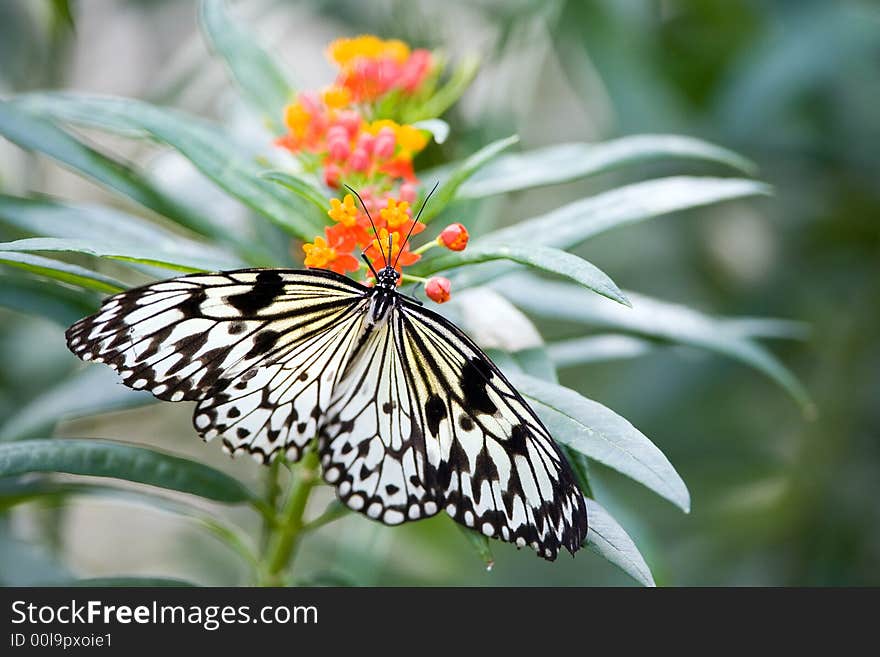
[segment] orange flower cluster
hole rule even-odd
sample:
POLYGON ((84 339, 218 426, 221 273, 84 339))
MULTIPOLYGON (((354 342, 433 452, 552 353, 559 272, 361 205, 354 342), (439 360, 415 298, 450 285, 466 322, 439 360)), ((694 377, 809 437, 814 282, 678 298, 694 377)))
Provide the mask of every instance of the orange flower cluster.
MULTIPOLYGON (((357 189, 363 205, 357 204, 352 194, 330 199, 328 214, 333 223, 325 228, 324 235, 303 246, 306 267, 329 269, 341 274, 359 271, 363 266, 357 256, 363 253, 377 272, 389 264, 399 270, 418 261, 425 250, 438 245, 457 251, 464 249, 468 238, 464 225, 454 224, 446 228, 436 240, 412 251, 407 237, 421 233, 426 226, 413 218, 412 206, 417 196, 417 183, 412 160, 428 143, 428 132, 388 118, 369 120, 376 116, 387 117, 407 103, 418 103, 431 93, 439 69, 428 50, 413 50, 398 40, 385 41, 371 35, 334 41, 326 54, 340 69, 334 84, 321 92, 303 92, 284 110, 288 133, 275 142, 298 156, 307 170, 320 171, 326 185, 333 190, 349 186, 357 189)), ((450 298, 449 280, 436 277, 424 282, 427 296, 441 304, 450 298)))
POLYGON ((323 168, 323 180, 331 189, 340 189, 345 182, 360 187, 368 183, 390 196, 398 191, 402 198, 414 198, 415 176, 411 159, 428 145, 427 133, 414 127, 388 119, 368 121, 365 117, 376 116, 376 103, 392 94, 412 95, 418 92, 434 67, 431 53, 423 50, 412 51, 401 41, 384 41, 373 36, 361 36, 356 38, 336 40, 328 49, 329 58, 340 68, 336 83, 320 92, 300 93, 295 102, 286 107, 284 120, 289 132, 277 140, 277 144, 304 158, 304 164, 323 168))
POLYGON ((336 84, 338 88, 346 91, 353 103, 372 102, 393 91, 411 95, 417 92, 432 70, 433 63, 431 53, 425 50, 410 51, 408 45, 398 40, 384 41, 372 35, 365 35, 350 39, 339 39, 328 47, 328 57, 341 69, 336 84))
POLYGON ((361 263, 350 253, 357 248, 363 250, 376 270, 386 267, 386 259, 399 270, 418 261, 421 256, 411 251, 409 242, 404 243, 408 235, 415 235, 425 230, 425 225, 414 220, 409 202, 392 198, 386 198, 381 208, 369 190, 362 190, 360 194, 369 210, 377 232, 373 234, 369 216, 356 204, 352 194, 346 194, 343 200, 331 199, 328 215, 335 223, 325 229, 325 238, 317 237, 314 243, 304 245, 306 266, 330 269, 342 274, 358 270, 361 263))

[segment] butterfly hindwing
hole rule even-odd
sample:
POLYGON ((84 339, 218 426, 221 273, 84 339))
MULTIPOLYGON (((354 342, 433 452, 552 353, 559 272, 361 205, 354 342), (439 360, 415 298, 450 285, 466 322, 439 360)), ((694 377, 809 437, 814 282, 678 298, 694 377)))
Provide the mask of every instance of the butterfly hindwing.
POLYGON ((325 479, 336 487, 341 500, 352 509, 391 525, 435 515, 440 508, 426 479, 427 451, 422 430, 424 421, 418 400, 413 397, 409 373, 403 360, 399 334, 387 323, 373 332, 337 387, 319 436, 319 451, 325 479))
POLYGON ((484 352, 457 328, 440 315, 405 301, 400 309, 410 359, 422 359, 414 382, 425 384, 419 395, 424 401, 429 443, 433 437, 440 441, 440 454, 435 483, 447 513, 457 521, 486 535, 522 546, 529 545, 545 558, 553 560, 562 547, 573 553, 581 547, 587 532, 585 501, 566 460, 539 418, 484 352))
POLYGON ((232 453, 244 451, 268 461, 283 448, 288 461, 298 461, 304 448, 316 435, 319 422, 329 404, 332 393, 357 342, 362 327, 364 315, 357 305, 347 305, 314 321, 312 329, 297 339, 288 340, 288 335, 297 335, 298 318, 275 322, 282 333, 275 348, 257 363, 230 378, 221 378, 205 395, 196 408, 193 419, 195 427, 207 440, 220 435, 225 449, 232 453))
POLYGON ((330 397, 326 391, 311 393, 315 381, 306 380, 339 365, 352 332, 356 333, 366 289, 349 279, 327 272, 307 272, 295 270, 243 270, 214 274, 194 274, 152 284, 108 297, 99 312, 76 323, 67 332, 68 347, 84 360, 107 363, 120 374, 126 386, 148 390, 161 399, 173 401, 189 400, 200 401, 193 419, 197 430, 206 440, 220 435, 228 451, 244 449, 266 460, 284 447, 291 458, 298 458, 302 445, 312 438, 322 406, 330 397), (298 432, 302 417, 313 418, 298 432))
POLYGON ((573 552, 580 548, 587 532, 585 502, 560 451, 539 419, 489 358, 473 342, 441 316, 403 300, 337 387, 319 443, 325 476, 348 506, 388 525, 432 515, 442 509, 460 523, 486 535, 523 546, 529 545, 546 559, 554 559, 561 547, 573 552))

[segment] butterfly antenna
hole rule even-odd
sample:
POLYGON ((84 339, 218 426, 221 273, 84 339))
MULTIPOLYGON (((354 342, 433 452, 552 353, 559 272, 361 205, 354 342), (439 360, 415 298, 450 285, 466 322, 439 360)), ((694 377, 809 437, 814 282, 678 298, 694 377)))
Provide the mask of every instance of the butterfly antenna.
POLYGON ((348 185, 343 185, 357 197, 362 207, 367 215, 379 245, 379 250, 387 267, 389 264, 389 258, 385 253, 377 230, 367 207, 358 192, 348 185))
POLYGON ((379 277, 372 263, 367 256, 366 252, 362 250, 361 256, 368 266, 374 277, 377 282, 379 277))
POLYGON ((422 213, 428 201, 439 186, 439 181, 437 181, 432 188, 423 201, 414 221, 401 245, 400 249, 392 267, 396 268, 399 259, 414 229, 417 224, 422 213))

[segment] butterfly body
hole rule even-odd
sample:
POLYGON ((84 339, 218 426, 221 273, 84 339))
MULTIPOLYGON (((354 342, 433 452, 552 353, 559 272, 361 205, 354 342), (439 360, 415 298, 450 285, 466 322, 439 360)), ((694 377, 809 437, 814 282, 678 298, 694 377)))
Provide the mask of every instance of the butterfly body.
POLYGON ((398 273, 388 266, 377 273, 375 286, 368 287, 326 270, 253 269, 183 276, 123 292, 106 300, 99 312, 74 324, 66 333, 70 349, 84 360, 100 361, 114 368, 129 387, 148 390, 164 401, 195 401, 194 428, 206 441, 217 437, 231 454, 246 452, 265 463, 281 455, 294 462, 313 444, 318 451, 324 478, 348 507, 391 526, 445 512, 459 522, 489 536, 535 549, 543 558, 554 559, 561 547, 573 553, 582 545, 587 529, 586 505, 569 467, 543 423, 488 357, 451 322, 397 292, 398 273))

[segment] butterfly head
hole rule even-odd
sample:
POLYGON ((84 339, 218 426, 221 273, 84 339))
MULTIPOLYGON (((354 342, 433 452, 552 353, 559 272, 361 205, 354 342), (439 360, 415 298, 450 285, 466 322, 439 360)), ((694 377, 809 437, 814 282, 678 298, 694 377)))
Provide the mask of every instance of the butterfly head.
POLYGON ((387 266, 377 272, 376 288, 390 290, 395 290, 401 274, 393 267, 387 266))

